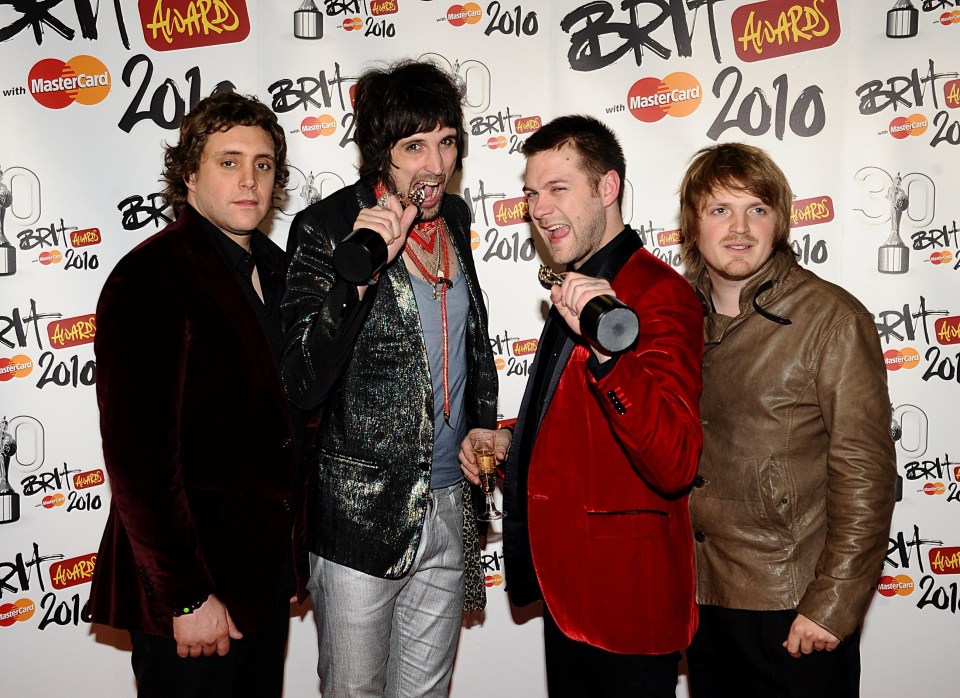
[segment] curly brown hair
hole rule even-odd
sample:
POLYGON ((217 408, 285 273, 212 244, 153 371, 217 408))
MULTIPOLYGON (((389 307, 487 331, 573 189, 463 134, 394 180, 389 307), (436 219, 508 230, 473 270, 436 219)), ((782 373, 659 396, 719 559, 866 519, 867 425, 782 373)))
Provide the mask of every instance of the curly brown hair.
POLYGON ((706 265, 698 248, 699 230, 699 218, 705 201, 718 187, 747 192, 758 198, 773 209, 776 221, 772 252, 791 251, 789 239, 791 218, 792 192, 784 173, 762 149, 739 143, 725 143, 703 148, 697 152, 683 177, 680 189, 680 221, 682 234, 681 255, 686 275, 690 278, 697 278, 706 265))
POLYGON ((236 126, 259 126, 269 135, 274 145, 275 167, 275 187, 283 188, 288 181, 289 171, 286 161, 287 148, 284 134, 273 111, 255 97, 241 95, 231 92, 220 92, 203 99, 181 120, 179 144, 165 146, 164 169, 161 180, 165 185, 162 195, 177 216, 187 203, 187 191, 186 180, 199 170, 205 146, 211 134, 226 131, 236 126))

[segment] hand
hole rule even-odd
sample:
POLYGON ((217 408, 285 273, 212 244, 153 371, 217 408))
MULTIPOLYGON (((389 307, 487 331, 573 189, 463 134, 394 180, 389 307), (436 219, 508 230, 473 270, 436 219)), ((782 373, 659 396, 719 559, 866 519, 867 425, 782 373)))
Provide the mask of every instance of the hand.
MULTIPOLYGON (((369 208, 362 209, 354 223, 353 230, 364 228, 372 230, 381 236, 387 244, 387 264, 391 263, 403 249, 406 241, 407 235, 419 211, 415 205, 410 205, 404 208, 399 200, 393 194, 387 196, 383 208, 378 204, 369 208)), ((358 295, 362 300, 367 288, 367 284, 358 286, 358 295)))
MULTIPOLYGON (((561 316, 568 325, 577 335, 582 335, 581 330, 579 316, 585 306, 594 298, 601 295, 617 296, 607 280, 587 276, 573 272, 569 272, 565 275, 563 284, 551 287, 551 300, 561 316)), ((598 360, 602 363, 612 357, 591 344, 591 348, 598 360)))
POLYGON ((173 618, 173 630, 176 643, 177 653, 180 658, 218 655, 223 657, 229 651, 231 639, 237 640, 244 637, 234 624, 227 609, 214 595, 210 595, 200 607, 191 613, 173 618))
POLYGON ((814 651, 833 651, 840 643, 840 639, 802 614, 798 614, 791 627, 787 639, 783 642, 783 646, 792 657, 799 658, 803 654, 809 654, 814 651))
POLYGON ((472 429, 461 443, 461 447, 458 457, 463 472, 468 481, 475 485, 480 485, 479 468, 476 463, 470 434, 479 431, 490 431, 494 434, 495 454, 497 463, 502 463, 507 457, 512 441, 512 432, 508 429, 489 430, 477 429, 472 429))

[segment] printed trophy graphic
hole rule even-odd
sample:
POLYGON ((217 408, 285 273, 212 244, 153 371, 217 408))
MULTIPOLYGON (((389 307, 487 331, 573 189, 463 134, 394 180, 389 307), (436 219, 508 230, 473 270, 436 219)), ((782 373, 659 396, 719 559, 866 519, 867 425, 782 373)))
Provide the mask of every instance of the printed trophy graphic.
POLYGON ((7 431, 8 422, 5 417, 0 422, 0 524, 16 522, 20 517, 20 495, 14 491, 8 480, 9 469, 11 461, 17 450, 17 444, 11 433, 7 431))
POLYGON ((10 276, 16 273, 16 249, 7 239, 5 235, 4 224, 7 209, 11 207, 12 203, 12 192, 3 182, 3 171, 0 167, 0 276, 10 276))
POLYGON ((294 14, 294 34, 296 38, 313 40, 322 38, 323 34, 323 16, 316 6, 313 0, 304 0, 299 8, 294 14))
POLYGON ((904 243, 900 235, 900 224, 903 213, 909 207, 909 199, 906 192, 901 186, 901 177, 898 173, 893 184, 888 190, 887 194, 891 207, 891 234, 884 244, 879 248, 878 261, 878 269, 881 273, 892 274, 902 274, 909 271, 909 249, 904 243))
POLYGON ((897 0, 893 8, 887 12, 886 23, 886 37, 891 38, 910 38, 916 36, 918 32, 919 11, 915 8, 909 0, 897 0))
POLYGON ((314 183, 315 181, 315 176, 312 171, 307 177, 306 182, 301 189, 300 194, 304 202, 304 207, 308 207, 321 199, 319 192, 314 183))

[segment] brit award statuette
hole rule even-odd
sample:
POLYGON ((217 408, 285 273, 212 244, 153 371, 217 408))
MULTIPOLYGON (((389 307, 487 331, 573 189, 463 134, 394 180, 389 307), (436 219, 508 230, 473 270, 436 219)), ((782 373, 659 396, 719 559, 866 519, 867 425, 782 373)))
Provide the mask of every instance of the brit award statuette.
MULTIPOLYGON (((614 354, 624 351, 635 342, 639 331, 639 320, 635 312, 612 295, 602 295, 592 298, 581 311, 579 319, 582 335, 605 351, 614 354)), ((538 279, 543 287, 549 290, 552 286, 563 284, 564 276, 541 264, 538 274, 538 279)))

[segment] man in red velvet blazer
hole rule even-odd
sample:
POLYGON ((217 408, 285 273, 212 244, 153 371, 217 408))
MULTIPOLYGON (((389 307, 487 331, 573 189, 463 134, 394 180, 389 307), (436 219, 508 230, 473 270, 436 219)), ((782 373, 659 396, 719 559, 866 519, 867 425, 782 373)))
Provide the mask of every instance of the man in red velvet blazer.
POLYGON ((97 309, 97 388, 105 464, 110 478, 112 500, 91 589, 92 620, 132 632, 134 670, 142 696, 280 696, 291 593, 304 591, 293 571, 304 572, 302 484, 293 449, 293 425, 281 384, 277 361, 283 344, 279 318, 283 273, 282 250, 256 229, 271 210, 274 187, 286 181, 284 136, 272 111, 254 99, 228 93, 205 98, 182 122, 179 145, 166 148, 165 197, 179 215, 176 221, 122 258, 105 283, 97 309))
POLYGON ((523 147, 527 162, 524 189, 532 218, 555 263, 567 265, 565 280, 551 290, 552 307, 542 334, 512 442, 505 479, 504 553, 507 591, 518 606, 543 598, 548 689, 551 696, 610 696, 655 697, 675 695, 679 651, 688 645, 696 626, 691 529, 685 494, 695 476, 702 440, 698 409, 701 384, 702 310, 685 279, 644 249, 638 232, 624 225, 620 210, 625 169, 624 155, 613 132, 592 117, 559 117, 529 138, 523 147), (639 316, 639 336, 634 345, 617 354, 609 354, 580 335, 580 311, 597 295, 615 295, 639 316))

